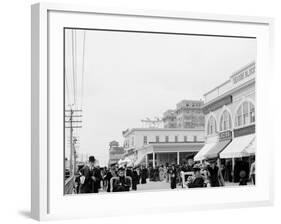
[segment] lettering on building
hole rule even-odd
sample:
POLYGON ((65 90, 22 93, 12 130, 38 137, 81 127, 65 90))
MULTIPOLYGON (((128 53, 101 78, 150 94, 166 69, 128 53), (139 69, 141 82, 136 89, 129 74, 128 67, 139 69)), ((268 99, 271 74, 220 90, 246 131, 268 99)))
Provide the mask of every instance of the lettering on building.
POLYGON ((231 77, 232 79, 233 84, 236 84, 241 81, 251 76, 255 73, 255 64, 251 64, 248 68, 235 74, 231 77))
POLYGON ((237 129, 234 130, 234 137, 237 137, 246 135, 255 133, 255 125, 251 125, 249 126, 237 129))
POLYGON ((219 141, 231 140, 232 138, 232 131, 228 130, 229 131, 226 131, 219 133, 219 141))

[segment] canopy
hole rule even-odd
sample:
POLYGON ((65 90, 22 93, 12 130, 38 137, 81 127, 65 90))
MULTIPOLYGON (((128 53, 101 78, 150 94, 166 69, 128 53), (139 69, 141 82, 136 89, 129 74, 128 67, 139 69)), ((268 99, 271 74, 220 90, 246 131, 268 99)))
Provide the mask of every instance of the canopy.
POLYGON ((205 159, 206 159, 206 155, 208 151, 212 149, 216 144, 216 142, 211 142, 213 143, 209 143, 205 144, 195 156, 194 159, 196 161, 201 161, 205 159))
POLYGON ((253 140, 246 149, 246 152, 252 155, 255 154, 256 148, 256 138, 255 136, 253 140))
POLYGON ((230 140, 226 140, 218 142, 215 146, 208 151, 205 156, 207 159, 211 159, 219 157, 219 153, 226 148, 226 146, 232 141, 230 140))
POLYGON ((233 158, 250 156, 252 153, 250 152, 253 152, 254 154, 255 148, 251 147, 252 146, 255 139, 255 134, 249 134, 251 135, 247 135, 234 138, 230 144, 220 153, 220 158, 233 158), (248 148, 248 152, 247 150, 248 148))

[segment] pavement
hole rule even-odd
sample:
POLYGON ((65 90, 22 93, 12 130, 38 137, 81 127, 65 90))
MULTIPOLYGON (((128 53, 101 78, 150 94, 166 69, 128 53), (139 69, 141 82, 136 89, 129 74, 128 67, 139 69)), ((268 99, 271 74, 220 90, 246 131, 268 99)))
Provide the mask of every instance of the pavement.
POLYGON ((170 189, 170 184, 165 181, 159 182, 149 181, 145 184, 138 184, 137 186, 137 190, 139 191, 146 190, 165 189, 170 189))
MULTIPOLYGON (((137 191, 141 191, 156 190, 163 190, 170 189, 170 183, 168 183, 165 181, 160 182, 150 181, 148 180, 146 184, 138 184, 137 187, 137 191)), ((239 186, 238 183, 226 182, 225 185, 225 187, 234 187, 239 186)), ((179 185, 177 185, 177 189, 185 189, 187 188, 183 188, 179 185)), ((104 192, 106 191, 101 190, 100 193, 106 193, 108 192, 104 192)), ((250 183, 248 183, 248 186, 252 186, 252 184, 250 183)), ((133 192, 135 191, 130 191, 133 192)))
MULTIPOLYGON (((145 184, 138 184, 137 187, 137 191, 154 190, 170 189, 170 183, 165 182, 167 181, 157 182, 149 181, 145 184)), ((238 183, 226 182, 225 183, 225 187, 238 187, 239 185, 238 183)), ((185 189, 187 188, 182 188, 181 185, 177 185, 177 189, 185 189)), ((249 182, 247 186, 251 186, 253 185, 249 182)))

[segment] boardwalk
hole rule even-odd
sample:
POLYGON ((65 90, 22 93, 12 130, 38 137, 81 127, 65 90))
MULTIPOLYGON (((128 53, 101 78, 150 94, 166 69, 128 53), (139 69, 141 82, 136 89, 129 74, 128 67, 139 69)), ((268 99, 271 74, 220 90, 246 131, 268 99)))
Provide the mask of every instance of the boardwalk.
POLYGON ((149 190, 165 189, 170 189, 170 184, 164 181, 165 182, 148 182, 145 184, 141 184, 137 185, 138 191, 149 190))

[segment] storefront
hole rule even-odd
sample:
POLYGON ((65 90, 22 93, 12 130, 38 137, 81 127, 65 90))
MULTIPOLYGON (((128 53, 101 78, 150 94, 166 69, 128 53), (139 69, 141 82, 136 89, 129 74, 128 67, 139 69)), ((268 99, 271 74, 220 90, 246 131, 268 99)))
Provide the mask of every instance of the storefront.
POLYGON ((186 162, 187 158, 191 156, 193 157, 202 148, 204 143, 202 142, 196 142, 192 143, 158 143, 150 144, 138 150, 138 157, 134 164, 134 166, 143 165, 147 166, 146 167, 150 165, 154 167, 169 164, 181 164, 185 162, 186 162))
POLYGON ((219 158, 219 155, 221 151, 222 151, 231 143, 232 139, 232 131, 228 130, 229 131, 226 131, 219 133, 219 140, 214 147, 209 150, 205 155, 206 159, 210 159, 219 158))
POLYGON ((232 131, 228 130, 220 133, 219 132, 218 141, 205 144, 203 148, 198 152, 194 158, 195 161, 201 161, 210 159, 219 158, 219 153, 225 149, 230 143, 232 139, 232 131))
POLYGON ((255 129, 255 125, 252 125, 237 129, 234 129, 234 138, 232 142, 221 152, 219 156, 221 159, 225 159, 227 161, 231 161, 232 165, 232 169, 233 171, 232 173, 234 182, 238 182, 240 178, 240 173, 242 170, 245 171, 247 176, 248 176, 250 171, 250 167, 252 163, 255 159, 256 143, 255 129))
POLYGON ((205 130, 206 142, 204 146, 195 157, 195 160, 199 161, 218 158, 222 169, 224 172, 226 181, 233 181, 233 176, 236 183, 239 179, 239 174, 241 170, 245 170, 248 176, 249 170, 252 162, 255 158, 256 147, 255 126, 255 66, 255 62, 253 62, 238 70, 231 75, 229 79, 224 82, 220 85, 212 89, 204 95, 204 101, 203 112, 205 115, 205 122, 206 120, 205 130))

